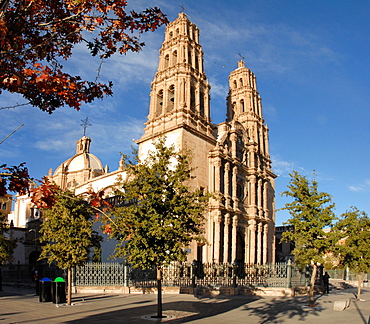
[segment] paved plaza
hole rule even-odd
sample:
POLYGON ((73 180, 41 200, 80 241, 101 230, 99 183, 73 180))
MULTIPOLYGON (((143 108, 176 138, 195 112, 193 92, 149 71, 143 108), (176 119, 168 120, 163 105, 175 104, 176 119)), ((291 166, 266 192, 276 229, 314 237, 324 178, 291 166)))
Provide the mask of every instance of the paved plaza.
POLYGON ((370 312, 370 289, 364 289, 361 301, 355 301, 356 288, 350 288, 331 291, 330 295, 317 295, 316 307, 312 308, 307 306, 307 296, 293 297, 263 297, 241 296, 205 298, 182 294, 163 294, 163 314, 169 316, 165 319, 159 320, 151 318, 156 312, 156 294, 133 294, 119 295, 97 294, 73 294, 73 306, 59 305, 48 302, 41 303, 33 290, 14 287, 4 286, 0 294, 0 324, 27 323, 43 323, 47 324, 58 323, 98 323, 102 324, 119 323, 138 323, 147 324, 163 322, 167 324, 178 323, 224 324, 231 323, 235 324, 240 323, 297 323, 301 322, 308 323, 338 324, 342 323, 359 324, 368 324, 370 312), (342 311, 333 311, 334 301, 344 301, 351 300, 350 307, 342 311))

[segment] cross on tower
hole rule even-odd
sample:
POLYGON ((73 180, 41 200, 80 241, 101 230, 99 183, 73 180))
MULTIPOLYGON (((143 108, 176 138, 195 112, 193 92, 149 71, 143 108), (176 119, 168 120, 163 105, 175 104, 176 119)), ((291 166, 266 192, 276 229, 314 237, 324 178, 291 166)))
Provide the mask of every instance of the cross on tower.
POLYGON ((87 116, 86 119, 80 121, 83 123, 79 125, 82 126, 83 126, 84 132, 84 136, 86 135, 86 131, 87 127, 92 126, 93 125, 89 123, 88 118, 87 116))
POLYGON ((182 10, 183 13, 186 9, 183 5, 182 5, 180 5, 180 6, 182 10))

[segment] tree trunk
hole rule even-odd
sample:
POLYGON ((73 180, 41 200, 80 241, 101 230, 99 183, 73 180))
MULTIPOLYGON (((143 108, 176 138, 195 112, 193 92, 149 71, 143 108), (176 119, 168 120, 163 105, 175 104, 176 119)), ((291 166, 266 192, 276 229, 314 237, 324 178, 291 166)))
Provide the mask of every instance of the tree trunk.
POLYGON ((363 281, 363 273, 362 275, 361 273, 357 275, 358 281, 357 299, 358 300, 360 300, 361 292, 361 288, 363 281))
POLYGON ((158 266, 157 269, 157 318, 163 318, 162 311, 162 270, 161 266, 158 266))
POLYGON ((72 293, 72 272, 71 268, 68 268, 67 277, 67 305, 71 305, 72 293))
POLYGON ((0 291, 4 290, 2 288, 2 268, 0 265, 0 291))
POLYGON ((309 306, 314 307, 315 305, 314 300, 315 290, 314 292, 315 287, 315 283, 317 271, 317 264, 315 263, 313 263, 312 266, 313 267, 310 284, 309 291, 309 306))

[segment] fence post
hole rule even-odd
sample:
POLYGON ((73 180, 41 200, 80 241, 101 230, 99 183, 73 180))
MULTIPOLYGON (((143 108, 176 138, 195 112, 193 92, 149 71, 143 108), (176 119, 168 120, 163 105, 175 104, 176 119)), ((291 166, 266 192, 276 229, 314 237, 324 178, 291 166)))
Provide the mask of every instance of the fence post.
POLYGON ((192 288, 195 288, 196 286, 196 270, 197 262, 195 259, 191 265, 191 272, 192 284, 192 288))
POLYGON ((72 289, 72 293, 76 293, 76 282, 75 284, 76 278, 76 267, 73 267, 72 269, 71 284, 72 289))
POLYGON ((290 259, 289 258, 287 265, 287 288, 291 288, 292 284, 291 286, 292 274, 292 264, 290 259))
POLYGON ((346 273, 345 280, 348 281, 349 281, 349 276, 350 278, 349 273, 349 268, 347 265, 346 269, 346 273))
POLYGON ((124 287, 128 287, 128 268, 129 266, 127 261, 124 261, 124 270, 123 268, 124 272, 124 287))

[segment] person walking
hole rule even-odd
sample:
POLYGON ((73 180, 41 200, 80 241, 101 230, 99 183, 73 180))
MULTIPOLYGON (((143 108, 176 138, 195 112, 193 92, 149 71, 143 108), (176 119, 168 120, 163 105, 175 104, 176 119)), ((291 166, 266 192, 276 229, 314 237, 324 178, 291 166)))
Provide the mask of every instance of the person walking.
POLYGON ((35 283, 35 291, 36 289, 35 294, 36 292, 35 296, 39 296, 39 275, 37 270, 35 270, 34 273, 33 280, 35 283))
POLYGON ((330 277, 328 273, 326 271, 325 274, 323 276, 324 289, 324 293, 330 294, 329 293, 329 279, 330 277))

